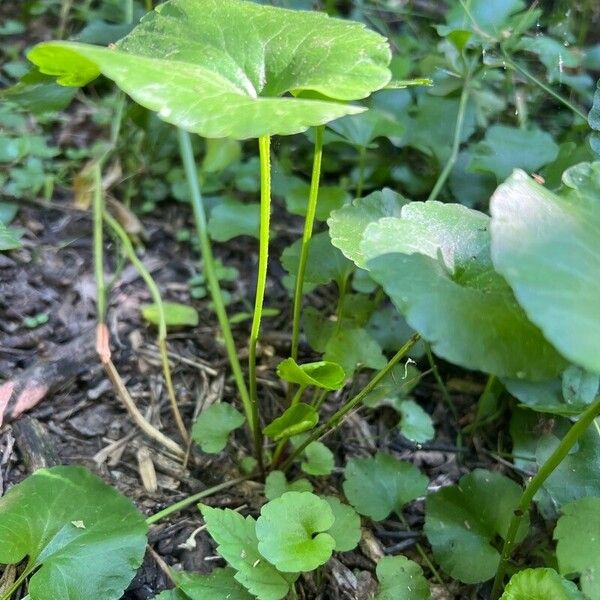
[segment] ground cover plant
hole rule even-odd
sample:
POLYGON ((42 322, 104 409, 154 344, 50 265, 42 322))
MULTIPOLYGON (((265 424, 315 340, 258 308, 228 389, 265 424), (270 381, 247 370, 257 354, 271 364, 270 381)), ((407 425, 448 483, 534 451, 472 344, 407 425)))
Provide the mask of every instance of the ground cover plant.
POLYGON ((6 285, 2 331, 16 349, 2 365, 6 376, 0 388, 0 423, 4 422, 0 506, 0 598, 150 598, 171 599, 394 598, 599 599, 600 459, 600 164, 598 137, 600 41, 594 37, 599 8, 585 2, 571 10, 518 0, 429 2, 252 2, 248 0, 169 0, 165 3, 40 1, 0 9, 6 17, 0 140, 1 177, 0 264, 16 281, 6 285), (56 291, 37 293, 45 302, 16 301, 11 295, 29 287, 20 274, 53 270, 47 246, 58 246, 58 286, 74 286, 70 304, 55 309, 56 291), (62 228, 77 214, 85 228, 47 245, 34 236, 62 228), (78 403, 66 394, 60 411, 54 397, 77 378, 84 397, 78 403), (93 453, 84 456, 72 430, 93 439, 93 453), (45 335, 55 344, 50 355, 36 361, 45 335), (78 272, 61 263, 64 249, 72 250, 78 272), (68 330, 75 317, 89 327, 68 330), (64 224, 49 220, 56 210, 64 224))

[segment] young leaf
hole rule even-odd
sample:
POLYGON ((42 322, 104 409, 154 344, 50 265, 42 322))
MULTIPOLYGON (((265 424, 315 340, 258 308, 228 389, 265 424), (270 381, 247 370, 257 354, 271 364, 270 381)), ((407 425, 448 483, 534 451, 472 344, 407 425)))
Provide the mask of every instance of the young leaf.
POLYGON ((349 460, 344 473, 345 479, 343 486, 344 492, 351 505, 361 514, 369 517, 375 521, 381 521, 387 517, 393 512, 400 514, 405 504, 425 494, 428 483, 427 477, 420 472, 418 468, 411 464, 397 459, 387 454, 377 453, 374 457, 366 458, 356 458, 349 460))
POLYGON ((368 266, 373 278, 380 283, 411 326, 431 343, 436 354, 463 367, 482 370, 502 377, 545 379, 557 374, 566 364, 533 324, 529 322, 503 278, 494 271, 490 256, 489 217, 460 205, 435 202, 414 202, 402 208, 402 218, 385 218, 367 227, 361 249, 369 257, 368 266))
POLYGON ((326 532, 331 528, 334 522, 334 516, 328 502, 309 492, 288 492, 262 507, 260 516, 256 523, 256 535, 258 539, 258 549, 265 558, 283 572, 295 572, 310 571, 327 562, 336 546, 334 538, 326 532))
POLYGON ((284 411, 282 415, 273 420, 270 424, 265 427, 263 431, 265 435, 276 441, 288 438, 311 429, 319 422, 319 415, 313 407, 304 403, 298 403, 284 411))
POLYGON ((31 598, 69 598, 75 600, 88 600, 93 597, 111 600, 120 598, 140 565, 145 554, 147 526, 143 517, 131 502, 83 467, 61 466, 39 470, 11 489, 0 500, 0 564, 17 564, 27 557, 26 571, 32 573, 27 587, 31 598))
POLYGON ((429 600, 430 596, 429 585, 420 566, 415 562, 405 557, 406 556, 386 556, 379 560, 376 567, 376 572, 379 583, 379 591, 373 600, 429 600))
POLYGON ((225 448, 229 434, 244 423, 245 419, 243 415, 228 403, 220 402, 222 403, 213 404, 201 412, 192 429, 192 439, 201 447, 204 452, 211 453, 217 453, 225 448))
POLYGON ((327 496, 323 498, 329 505, 334 516, 334 523, 328 531, 335 541, 335 550, 339 552, 345 552, 355 549, 361 538, 361 524, 360 517, 351 506, 343 503, 337 498, 333 496, 327 496))
MULTIPOLYGON (((499 473, 478 469, 462 477, 458 485, 446 487, 428 497, 426 503, 425 533, 433 550, 434 558, 450 576, 465 583, 478 583, 491 578, 496 571, 500 557, 498 550, 492 544, 496 536, 505 537, 509 524, 522 492, 521 486, 499 473)), ((527 515, 521 525, 516 539, 517 543, 525 537, 529 524, 527 515)))
POLYGON ((597 300, 600 296, 600 239, 597 234, 600 223, 600 162, 580 164, 567 170, 563 176, 564 188, 558 196, 532 180, 523 171, 516 171, 495 193, 491 200, 492 226, 492 255, 495 267, 508 281, 531 320, 541 328, 544 334, 566 358, 592 372, 600 373, 600 304, 597 300))
POLYGON ((293 491, 298 492, 313 492, 313 485, 306 479, 302 478, 288 483, 285 475, 282 471, 276 470, 270 472, 265 481, 265 487, 264 491, 265 495, 268 500, 273 500, 283 495, 284 493, 293 491))
POLYGON ((330 449, 321 442, 316 441, 309 444, 304 451, 305 460, 301 464, 301 470, 309 475, 320 476, 329 475, 332 471, 335 465, 333 454, 330 449))
POLYGON ((585 600, 584 595, 579 591, 574 583, 563 578, 554 569, 548 568, 523 569, 513 575, 508 583, 500 600, 585 600))
MULTIPOLYGON (((167 327, 194 327, 198 325, 199 321, 199 315, 195 308, 191 306, 178 303, 164 302, 163 307, 167 327)), ((153 304, 150 304, 141 306, 142 315, 144 319, 154 325, 159 325, 159 313, 157 305, 153 304)))
POLYGON ((299 365, 292 357, 280 362, 277 368, 277 375, 285 381, 298 384, 303 387, 312 386, 328 390, 336 390, 341 388, 344 384, 345 378, 345 374, 343 370, 338 364, 326 361, 320 361, 299 365))
POLYGON ((224 600, 252 600, 255 596, 250 595, 242 585, 235 580, 235 570, 229 567, 213 569, 208 575, 203 575, 194 573, 171 571, 177 586, 176 590, 168 590, 174 595, 166 596, 166 600, 199 600, 224 600))
POLYGON ((385 39, 358 23, 329 18, 324 13, 293 11, 236 0, 171 0, 147 15, 133 31, 113 48, 103 48, 72 42, 51 42, 38 45, 27 55, 44 73, 58 76, 58 82, 65 85, 83 86, 101 73, 113 80, 139 104, 158 113, 162 119, 207 138, 255 138, 268 135, 289 135, 345 115, 361 112, 363 107, 339 102, 363 98, 386 85, 391 77, 389 69, 390 51, 385 39), (290 92, 304 91, 318 92, 320 99, 280 97, 290 92))
POLYGON ((289 573, 285 575, 281 573, 271 564, 264 559, 258 548, 258 541, 255 530, 256 526, 255 520, 249 516, 245 518, 235 511, 228 509, 217 509, 202 505, 201 511, 211 537, 218 543, 217 551, 237 572, 234 577, 240 583, 251 593, 263 600, 279 600, 287 595, 290 585, 297 577, 289 573))
POLYGON ((557 541, 556 554, 560 572, 565 575, 579 574, 581 590, 592 600, 600 600, 600 497, 585 497, 565 505, 562 509, 562 513, 554 532, 554 537, 557 541))

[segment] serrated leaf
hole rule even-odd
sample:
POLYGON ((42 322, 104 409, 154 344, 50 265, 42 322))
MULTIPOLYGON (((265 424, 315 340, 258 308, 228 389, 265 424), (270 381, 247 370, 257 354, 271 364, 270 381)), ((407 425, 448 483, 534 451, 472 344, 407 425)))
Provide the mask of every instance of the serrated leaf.
POLYGON ((284 493, 292 491, 301 492, 313 492, 313 485, 306 479, 302 478, 291 482, 287 482, 285 474, 282 471, 276 470, 270 472, 265 481, 265 495, 268 500, 273 500, 283 495, 284 493))
POLYGON ((380 521, 386 518, 393 512, 400 514, 405 504, 425 494, 428 483, 428 478, 420 472, 418 468, 410 463, 399 460, 387 454, 377 453, 374 457, 364 458, 356 458, 349 460, 344 473, 345 480, 343 484, 344 493, 352 506, 361 514, 369 517, 375 521, 380 521))
POLYGON ((477 369, 503 377, 546 379, 556 374, 566 366, 564 361, 527 318, 504 279, 494 271, 490 255, 489 219, 486 215, 459 205, 434 202, 414 202, 402 208, 402 218, 385 218, 367 227, 361 247, 364 254, 369 258, 368 267, 373 278, 381 284, 396 306, 405 316, 409 325, 431 343, 433 349, 440 357, 470 369, 477 369))
POLYGON ((303 460, 300 466, 302 471, 310 475, 319 476, 329 475, 332 471, 335 465, 333 454, 330 449, 321 442, 316 441, 311 443, 304 449, 304 454, 305 460, 303 460))
POLYGON ((27 558, 26 570, 32 574, 29 580, 28 590, 31 600, 44 600, 48 598, 70 598, 74 600, 88 600, 93 597, 111 600, 120 598, 140 565, 145 554, 147 526, 143 516, 130 501, 83 467, 60 466, 39 470, 9 490, 0 500, 0 564, 16 564, 27 558))
POLYGON ((503 593, 499 600, 585 600, 583 594, 581 594, 574 583, 563 578, 554 569, 548 568, 538 568, 534 569, 525 569, 512 576, 503 593))
POLYGON ((354 549, 360 541, 362 533, 360 517, 352 507, 341 502, 337 497, 331 496, 325 496, 323 499, 328 503, 334 516, 334 523, 328 531, 335 541, 335 551, 342 552, 346 552, 354 549))
POLYGON ((260 516, 256 523, 256 535, 259 541, 258 547, 261 554, 281 571, 293 572, 310 571, 325 563, 330 557, 335 546, 335 539, 326 532, 330 529, 334 522, 334 516, 328 502, 309 492, 288 492, 262 507, 260 516))
POLYGON ((171 571, 177 586, 177 590, 170 590, 173 596, 166 596, 170 600, 184 599, 197 600, 252 600, 255 596, 250 595, 242 585, 235 580, 235 570, 229 567, 213 569, 209 574, 203 575, 195 573, 171 571))
POLYGON ((217 551, 237 572, 234 577, 240 583, 251 593, 264 600, 279 600, 287 595, 290 585, 297 576, 280 573, 273 565, 266 561, 259 551, 255 520, 249 516, 245 518, 235 511, 228 509, 217 509, 202 505, 201 511, 210 534, 217 544, 217 551))
MULTIPOLYGON (((492 543, 498 536, 505 537, 514 511, 518 504, 522 491, 520 486, 501 474, 478 469, 463 477, 457 485, 446 487, 429 496, 426 501, 426 514, 424 530, 432 548, 434 557, 446 573, 464 583, 474 584, 488 580, 495 574, 501 555, 492 543)), ((517 533, 516 543, 520 542, 526 535, 530 523, 526 514, 517 533)))
POLYGON ((230 137, 240 139, 297 133, 347 114, 362 112, 361 107, 339 102, 363 98, 387 84, 391 77, 389 69, 390 51, 385 39, 358 23, 329 18, 323 13, 293 11, 236 0, 171 0, 149 13, 131 33, 111 49, 70 42, 51 42, 38 45, 27 56, 44 73, 57 76, 60 84, 81 86, 103 73, 140 104, 158 113, 162 119, 207 138, 230 137), (289 92, 297 93, 304 90, 318 93, 323 100, 281 96, 289 92))
POLYGON ((429 600, 430 596, 429 585, 420 566, 415 562, 403 556, 386 556, 379 560, 376 567, 376 572, 379 583, 379 589, 374 600, 429 600))
POLYGON ((564 575, 571 576, 575 574, 579 574, 581 590, 592 600, 600 600, 600 497, 584 497, 562 507, 562 513, 554 532, 554 538, 557 542, 556 554, 560 572, 564 575))
POLYGON ((245 423, 245 417, 231 405, 227 403, 222 402, 211 405, 202 411, 192 427, 192 438, 196 444, 200 446, 204 452, 211 453, 217 453, 225 448, 230 433, 245 423))
MULTIPOLYGON (((163 302, 164 315, 167 327, 194 327, 198 325, 199 321, 199 316, 197 310, 191 306, 179 303, 163 302)), ((147 321, 154 325, 159 325, 159 312, 157 304, 142 305, 141 310, 143 318, 147 321)))
POLYGON ((208 230, 211 237, 214 241, 224 242, 239 236, 250 236, 258 239, 260 222, 260 207, 258 203, 244 203, 234 199, 226 198, 215 205, 210 214, 208 225, 208 230))
POLYGON ((276 441, 282 440, 307 431, 315 427, 319 420, 319 415, 313 407, 307 404, 299 402, 285 410, 283 414, 278 417, 265 427, 263 431, 265 435, 276 441))
POLYGON ((545 335, 566 358, 594 373, 600 373, 600 304, 597 300, 600 296, 600 239, 597 234, 600 223, 600 162, 580 164, 567 170, 563 176, 564 188, 560 194, 554 194, 532 180, 523 171, 517 171, 496 191, 491 200, 492 225, 492 255, 495 267, 507 280, 530 319, 540 327, 545 335))
POLYGON ((345 378, 345 374, 343 369, 338 364, 327 361, 320 361, 309 363, 299 364, 292 358, 288 358, 278 364, 277 371, 277 375, 285 381, 298 384, 302 387, 314 386, 318 388, 329 390, 337 390, 344 386, 345 378))

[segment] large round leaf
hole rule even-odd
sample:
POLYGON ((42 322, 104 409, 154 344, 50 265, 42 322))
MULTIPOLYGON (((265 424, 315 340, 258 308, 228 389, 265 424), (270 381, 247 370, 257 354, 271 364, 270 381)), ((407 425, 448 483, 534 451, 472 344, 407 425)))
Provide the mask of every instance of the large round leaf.
POLYGON ((500 599, 505 600, 585 600, 583 594, 581 594, 574 583, 563 578, 554 569, 548 568, 538 568, 534 569, 525 569, 513 575, 500 599))
POLYGON ((389 69, 390 52, 386 39, 358 23, 333 19, 322 13, 287 10, 240 0, 170 0, 147 15, 133 31, 113 48, 102 48, 73 42, 52 42, 38 45, 28 55, 43 73, 58 76, 58 83, 80 86, 90 81, 101 73, 113 80, 138 103, 157 112, 164 120, 206 137, 252 138, 267 135, 296 133, 345 115, 361 112, 363 108, 339 102, 363 98, 386 85, 391 77, 389 69), (322 99, 281 97, 303 91, 312 92, 322 99))
POLYGON ((435 202, 414 202, 402 208, 402 218, 388 217, 371 224, 366 228, 361 248, 372 277, 381 284, 396 306, 406 317, 408 324, 428 340, 439 356, 467 368, 478 369, 498 376, 537 380, 546 379, 555 375, 566 366, 564 361, 530 321, 516 301, 510 287, 494 270, 490 256, 489 217, 460 205, 435 202))
POLYGON ((142 561, 145 552, 147 527, 144 518, 131 502, 83 467, 60 466, 47 469, 41 469, 13 488, 0 501, 0 563, 17 564, 27 557, 26 571, 33 573, 29 581, 29 595, 32 600, 46 600, 50 598, 68 598, 72 600, 88 600, 93 597, 108 600, 120 598, 142 561))
POLYGON ((531 320, 538 325, 559 351, 572 361, 597 374, 600 370, 600 162, 580 164, 566 171, 563 176, 564 188, 559 195, 554 194, 528 177, 524 171, 516 171, 494 194, 491 201, 492 223, 492 255, 495 266, 507 279, 531 320))

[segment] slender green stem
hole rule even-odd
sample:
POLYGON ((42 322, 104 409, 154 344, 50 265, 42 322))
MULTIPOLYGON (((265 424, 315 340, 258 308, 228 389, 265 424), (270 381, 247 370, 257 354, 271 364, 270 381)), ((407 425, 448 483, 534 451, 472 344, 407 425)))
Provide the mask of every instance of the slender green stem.
POLYGON ((471 91, 470 80, 470 70, 465 78, 460 98, 457 117, 455 127, 453 142, 450 155, 443 169, 438 177, 432 190, 428 198, 429 202, 435 200, 441 191, 455 164, 458 156, 463 128, 464 119, 469 97, 471 91))
POLYGON ((153 0, 145 0, 145 8, 147 12, 149 12, 153 10, 153 0))
POLYGON ((532 500, 539 489, 560 464, 580 438, 600 413, 600 396, 598 396, 573 425, 562 439, 557 447, 526 486, 512 517, 504 543, 501 555, 501 559, 495 577, 491 595, 491 600, 496 600, 500 595, 505 573, 508 565, 520 524, 524 515, 528 513, 532 500))
POLYGON ((260 210, 259 255, 255 302, 249 344, 249 358, 248 356, 250 397, 253 411, 255 448, 260 468, 262 472, 262 434, 259 420, 256 363, 257 346, 260 330, 267 276, 270 224, 271 186, 270 157, 270 136, 261 136, 259 140, 260 174, 261 193, 260 210))
POLYGON ((124 7, 124 23, 126 24, 130 24, 133 22, 134 4, 133 0, 126 0, 124 7))
POLYGON ((127 234, 121 225, 105 210, 103 216, 106 222, 119 239, 125 253, 146 284, 149 290, 158 311, 158 344, 167 391, 173 415, 183 441, 187 444, 189 440, 189 436, 178 406, 172 379, 166 344, 167 328, 163 302, 159 289, 151 275, 137 255, 127 234))
POLYGON ((365 172, 366 160, 366 152, 367 150, 365 146, 359 146, 358 169, 358 180, 355 192, 355 197, 359 200, 362 196, 364 185, 365 172))
POLYGON ((102 187, 101 165, 97 161, 93 168, 94 187, 93 202, 93 237, 94 259, 94 268, 97 292, 96 293, 98 322, 103 323, 106 317, 106 291, 104 277, 103 244, 103 215, 104 205, 102 187))
POLYGON ((587 115, 567 99, 555 91, 523 67, 514 61, 512 59, 504 47, 502 49, 504 59, 507 65, 517 71, 565 106, 586 122, 587 120, 587 115))
POLYGON ((291 351, 291 357, 297 361, 298 353, 300 326, 300 322, 304 281, 309 249, 309 243, 312 235, 317 204, 321 169, 323 144, 324 126, 319 126, 315 128, 315 142, 313 163, 311 181, 300 254, 295 284, 293 306, 293 317, 291 351))
POLYGON ((253 435, 255 434, 255 422, 254 413, 240 363, 216 272, 216 267, 208 234, 206 214, 197 174, 190 136, 187 132, 180 129, 178 131, 180 151, 190 191, 197 233, 200 245, 201 256, 210 294, 224 341, 228 358, 249 426, 253 435))
POLYGON ((179 511, 202 499, 239 484, 250 479, 253 475, 247 475, 217 485, 197 493, 171 505, 152 515, 146 519, 146 523, 149 525, 153 524, 169 516, 174 513, 179 511))
POLYGON ((414 334, 400 349, 390 360, 384 368, 380 370, 362 390, 352 398, 345 403, 328 421, 313 431, 303 443, 297 447, 293 454, 283 463, 281 470, 286 471, 300 455, 310 443, 317 440, 339 426, 344 419, 379 383, 393 368, 397 363, 405 357, 421 336, 414 334))

